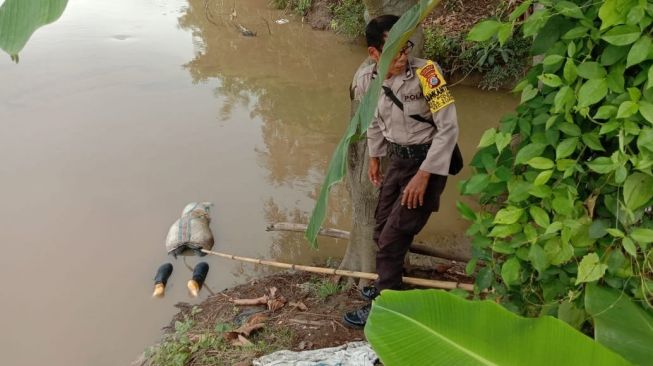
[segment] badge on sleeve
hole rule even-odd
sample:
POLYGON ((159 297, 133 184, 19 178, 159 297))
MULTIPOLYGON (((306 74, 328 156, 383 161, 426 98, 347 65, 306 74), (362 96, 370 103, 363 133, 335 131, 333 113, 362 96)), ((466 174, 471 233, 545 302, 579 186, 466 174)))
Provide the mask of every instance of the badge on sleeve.
POLYGON ((417 69, 417 74, 422 88, 423 94, 429 105, 431 112, 434 113, 455 101, 450 92, 446 86, 446 82, 443 77, 439 69, 433 61, 428 60, 425 66, 417 69))

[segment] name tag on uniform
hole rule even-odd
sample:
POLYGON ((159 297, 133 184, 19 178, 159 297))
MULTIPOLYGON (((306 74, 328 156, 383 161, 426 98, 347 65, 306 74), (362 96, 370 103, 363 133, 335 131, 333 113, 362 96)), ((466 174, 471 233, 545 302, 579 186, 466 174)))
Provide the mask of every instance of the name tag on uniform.
POLYGON ((417 74, 422 88, 423 94, 427 102, 432 113, 434 113, 455 101, 450 92, 446 86, 446 82, 435 63, 429 60, 425 66, 417 69, 417 74))

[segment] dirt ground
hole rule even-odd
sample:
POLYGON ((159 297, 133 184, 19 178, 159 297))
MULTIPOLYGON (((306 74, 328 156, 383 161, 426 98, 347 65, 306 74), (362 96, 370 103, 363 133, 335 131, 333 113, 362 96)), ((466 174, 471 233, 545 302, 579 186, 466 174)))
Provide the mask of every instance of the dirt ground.
MULTIPOLYGON (((231 346, 199 351, 221 360, 221 364, 250 365, 254 358, 282 349, 298 351, 337 346, 348 342, 365 340, 363 329, 350 328, 342 323, 342 317, 345 312, 361 307, 365 304, 357 288, 341 289, 330 277, 302 272, 279 272, 223 291, 210 297, 196 307, 183 302, 176 305, 180 310, 166 330, 170 334, 175 333, 175 323, 191 320, 194 325, 186 335, 193 341, 212 334, 231 346), (258 305, 237 305, 241 299, 262 299, 258 305)), ((410 266, 410 276, 471 283, 472 279, 464 276, 464 267, 461 263, 443 262, 430 267, 410 266)), ((208 364, 191 355, 186 365, 192 366, 208 364)))

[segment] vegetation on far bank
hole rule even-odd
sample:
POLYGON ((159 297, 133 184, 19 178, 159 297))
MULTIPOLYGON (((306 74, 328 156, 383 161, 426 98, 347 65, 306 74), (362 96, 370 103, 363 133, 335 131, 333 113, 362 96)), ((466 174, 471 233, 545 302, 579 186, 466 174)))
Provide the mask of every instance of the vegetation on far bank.
MULTIPOLYGON (((488 19, 505 20, 515 5, 514 1, 500 0, 465 1, 457 0, 443 0, 434 13, 424 20, 424 41, 423 54, 425 58, 433 59, 439 63, 447 75, 460 79, 472 74, 481 75, 477 85, 481 89, 492 90, 509 85, 523 76, 530 62, 529 50, 531 41, 518 35, 518 29, 515 34, 506 44, 500 45, 497 41, 471 42, 466 40, 469 31, 474 24, 481 20, 488 19)), ((365 24, 363 16, 365 9, 362 0, 322 0, 327 2, 331 12, 330 29, 352 40, 364 35, 365 24)), ((319 0, 271 0, 274 7, 291 11, 302 16, 307 15, 311 10, 312 3, 319 0)))

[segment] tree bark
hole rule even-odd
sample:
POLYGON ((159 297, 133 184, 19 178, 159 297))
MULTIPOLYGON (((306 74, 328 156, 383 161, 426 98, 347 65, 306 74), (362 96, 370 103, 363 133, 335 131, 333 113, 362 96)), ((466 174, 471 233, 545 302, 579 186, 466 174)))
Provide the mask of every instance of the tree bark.
MULTIPOLYGON (((367 148, 367 140, 364 138, 349 145, 348 156, 347 185, 352 205, 352 229, 350 233, 350 239, 343 259, 339 268, 349 270, 365 272, 375 272, 376 245, 373 240, 373 234, 375 223, 374 215, 379 192, 370 182, 367 175, 369 163, 367 148)), ((350 93, 351 105, 351 117, 355 114, 359 103, 354 98, 353 93, 350 93)), ((354 78, 362 68, 370 64, 371 60, 367 58, 359 67, 354 78)), ((368 280, 360 279, 359 286, 367 285, 368 280)), ((354 282, 350 277, 349 282, 354 282)))

